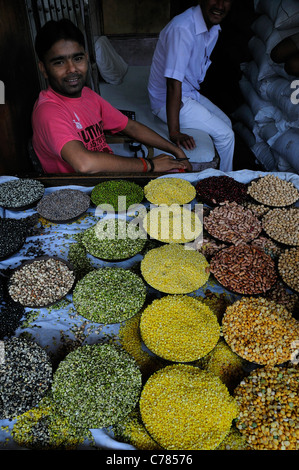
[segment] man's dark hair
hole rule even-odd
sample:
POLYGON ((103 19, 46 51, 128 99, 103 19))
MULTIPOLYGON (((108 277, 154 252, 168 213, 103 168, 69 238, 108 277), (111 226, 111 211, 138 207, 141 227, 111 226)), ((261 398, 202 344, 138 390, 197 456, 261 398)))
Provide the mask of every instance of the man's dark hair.
POLYGON ((51 20, 46 23, 38 32, 36 36, 35 43, 35 49, 38 57, 42 62, 46 54, 53 45, 53 44, 63 39, 77 42, 85 48, 85 41, 84 36, 80 29, 76 26, 68 19, 64 19, 57 21, 51 20))

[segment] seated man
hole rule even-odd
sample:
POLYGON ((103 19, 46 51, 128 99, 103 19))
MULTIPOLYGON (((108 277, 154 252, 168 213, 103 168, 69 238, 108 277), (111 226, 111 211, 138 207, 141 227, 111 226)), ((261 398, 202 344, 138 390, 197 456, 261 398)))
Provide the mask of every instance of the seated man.
POLYGON ((192 170, 191 164, 182 150, 147 127, 128 118, 85 85, 88 68, 88 56, 85 49, 84 37, 80 30, 68 20, 47 22, 36 36, 35 46, 39 61, 39 68, 49 85, 48 89, 41 91, 33 110, 32 119, 33 133, 32 144, 45 173, 81 173, 90 174, 102 172, 112 172, 127 173, 148 171, 165 172, 173 170, 192 170), (160 149, 163 153, 152 160, 114 155, 105 138, 104 131, 112 133, 120 132, 141 143, 160 149))
POLYGON ((220 170, 231 172, 232 168, 235 140, 230 119, 215 105, 200 93, 200 85, 203 81, 210 63, 210 56, 218 40, 220 29, 219 23, 226 17, 231 8, 233 0, 199 0, 198 5, 190 8, 173 18, 160 33, 152 62, 148 88, 152 112, 168 125, 169 137, 174 143, 186 149, 193 149, 195 144, 193 136, 181 132, 181 128, 199 129, 208 133, 213 140, 220 158, 220 170))

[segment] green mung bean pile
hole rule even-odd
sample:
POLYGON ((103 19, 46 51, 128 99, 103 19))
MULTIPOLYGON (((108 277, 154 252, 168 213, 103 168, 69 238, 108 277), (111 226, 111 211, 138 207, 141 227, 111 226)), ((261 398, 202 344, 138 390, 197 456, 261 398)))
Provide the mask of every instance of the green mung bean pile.
POLYGON ((146 299, 146 288, 142 280, 139 276, 127 269, 110 267, 104 267, 92 271, 79 280, 73 292, 73 302, 75 307, 79 314, 93 322, 104 323, 119 323, 131 317, 140 311, 146 299))
POLYGON ((138 232, 139 231, 138 226, 129 223, 121 219, 105 219, 100 221, 95 225, 86 230, 82 238, 82 242, 88 253, 97 258, 109 260, 121 260, 130 258, 142 251, 146 242, 146 237, 141 237, 138 232))
POLYGON ((109 344, 96 344, 82 346, 70 353, 66 357, 59 365, 54 374, 52 388, 52 394, 53 400, 74 427, 86 429, 100 428, 111 425, 126 416, 137 405, 141 389, 142 378, 141 373, 133 358, 120 348, 109 344))
POLYGON ((132 205, 141 203, 144 198, 144 193, 143 188, 135 183, 130 181, 122 180, 113 180, 100 183, 94 187, 91 193, 91 201, 97 206, 106 205, 110 205, 117 213, 120 208, 119 205, 119 198, 121 196, 124 207, 121 207, 121 210, 126 210, 132 205))

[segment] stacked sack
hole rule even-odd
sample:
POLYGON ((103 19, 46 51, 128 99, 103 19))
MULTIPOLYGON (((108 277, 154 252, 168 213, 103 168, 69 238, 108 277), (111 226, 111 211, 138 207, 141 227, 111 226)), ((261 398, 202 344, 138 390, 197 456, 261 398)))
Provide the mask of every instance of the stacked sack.
POLYGON ((284 39, 299 33, 299 0, 254 0, 254 6, 257 16, 252 25, 253 35, 249 41, 248 46, 252 56, 252 61, 241 64, 242 76, 239 85, 245 100, 244 104, 235 111, 232 117, 235 121, 234 130, 241 135, 256 157, 257 161, 268 171, 283 171, 299 173, 299 159, 297 155, 299 144, 299 77, 289 75, 285 70, 284 64, 274 63, 270 56, 272 49, 284 39))

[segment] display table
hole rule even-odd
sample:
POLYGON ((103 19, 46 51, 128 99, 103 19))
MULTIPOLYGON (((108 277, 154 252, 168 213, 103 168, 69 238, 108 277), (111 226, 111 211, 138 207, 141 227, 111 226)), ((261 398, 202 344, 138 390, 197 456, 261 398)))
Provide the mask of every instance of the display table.
MULTIPOLYGON (((59 352, 60 348, 68 341, 77 341, 86 344, 92 344, 102 340, 117 339, 120 324, 105 325, 89 322, 77 313, 72 302, 72 294, 68 294, 65 299, 54 306, 47 308, 26 308, 26 319, 15 332, 16 336, 26 332, 40 345, 55 357, 59 352)), ((96 208, 91 205, 86 213, 75 222, 56 224, 40 219, 20 251, 7 259, 0 262, 0 269, 2 273, 19 266, 21 262, 42 255, 56 256, 68 260, 69 247, 77 241, 76 236, 96 223, 100 219, 96 214, 96 208)), ((90 195, 94 185, 90 184, 90 180, 82 178, 83 184, 77 184, 81 179, 76 177, 76 184, 60 184, 67 182, 63 176, 55 180, 45 177, 37 178, 45 183, 45 195, 49 194, 64 187, 78 189, 90 195)), ((97 447, 109 449, 132 449, 132 446, 117 442, 109 436, 105 430, 91 430, 97 447)), ((192 295, 205 297, 205 292, 225 293, 231 303, 241 297, 226 290, 211 276, 206 284, 192 295)), ((144 255, 138 254, 131 259, 119 262, 108 262, 100 260, 88 255, 93 267, 97 268, 106 266, 131 268, 139 264, 144 255)), ((0 448, 7 449, 15 449, 19 448, 10 437, 10 432, 13 422, 9 420, 0 420, 0 448)), ((199 173, 163 175, 164 178, 173 177, 185 179, 193 184, 210 176, 225 175, 220 170, 208 169, 199 173)), ((255 179, 268 173, 243 170, 226 174, 239 182, 248 183, 255 179)), ((36 214, 36 207, 22 211, 15 211, 0 209, 0 217, 5 218, 24 218, 36 214)), ((299 176, 291 173, 273 173, 283 179, 290 181, 299 189, 299 176)), ((0 176, 0 184, 14 178, 8 176, 0 176)), ((150 290, 155 296, 155 289, 150 290)), ((137 183, 142 179, 135 178, 137 183)), ((100 182, 95 179, 93 183, 100 182)), ((126 213, 124 217, 130 217, 126 213)), ((70 177, 69 182, 73 182, 70 177)))

